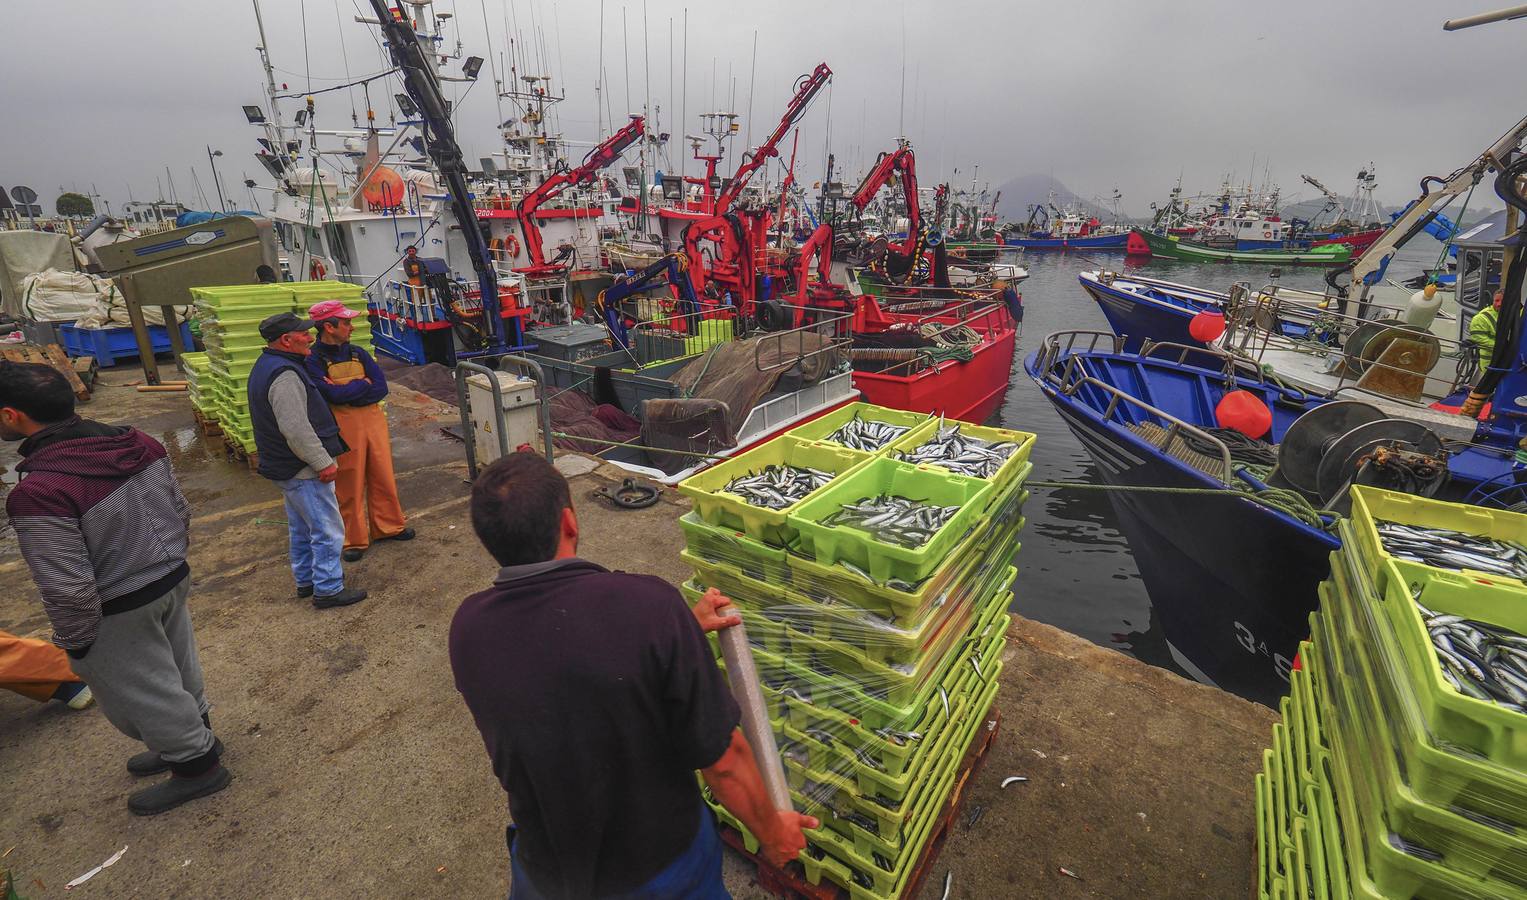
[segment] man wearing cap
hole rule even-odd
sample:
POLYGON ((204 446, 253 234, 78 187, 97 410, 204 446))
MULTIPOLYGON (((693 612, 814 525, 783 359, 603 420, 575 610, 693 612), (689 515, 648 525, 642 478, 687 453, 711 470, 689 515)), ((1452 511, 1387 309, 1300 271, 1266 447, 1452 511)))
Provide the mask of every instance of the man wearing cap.
POLYGON ((251 370, 248 383, 248 399, 261 475, 276 482, 282 490, 289 527, 291 564, 300 598, 312 597, 313 607, 321 609, 350 605, 366 598, 366 591, 345 587, 341 558, 345 532, 334 487, 339 469, 335 459, 347 450, 331 411, 303 366, 311 351, 313 322, 289 312, 272 315, 260 323, 259 330, 268 345, 251 370))
POLYGON ((348 562, 360 560, 373 540, 411 540, 416 533, 407 526, 396 488, 386 416, 379 404, 389 393, 384 373, 365 350, 349 342, 354 329, 353 318, 363 313, 349 309, 339 300, 326 300, 312 306, 308 312, 318 331, 318 340, 304 362, 308 375, 328 403, 349 451, 338 458, 339 471, 335 485, 345 530, 343 559, 348 562))

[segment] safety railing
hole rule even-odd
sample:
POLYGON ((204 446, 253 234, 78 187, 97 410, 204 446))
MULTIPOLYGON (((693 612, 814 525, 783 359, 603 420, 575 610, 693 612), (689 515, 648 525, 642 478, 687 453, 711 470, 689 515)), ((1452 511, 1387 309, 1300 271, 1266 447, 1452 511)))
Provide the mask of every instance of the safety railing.
POLYGON ((851 346, 850 328, 853 317, 853 312, 825 311, 817 308, 780 304, 791 316, 804 315, 810 320, 809 324, 783 331, 763 333, 754 343, 754 367, 761 372, 787 371, 809 359, 827 356, 831 368, 833 360, 845 358, 851 346))
POLYGON ((1054 332, 1046 336, 1042 342, 1037 363, 1038 369, 1045 378, 1049 379, 1049 374, 1063 355, 1068 360, 1074 360, 1076 352, 1087 353, 1096 352, 1100 342, 1106 342, 1111 348, 1108 352, 1117 354, 1122 352, 1125 339, 1109 331, 1076 329, 1054 332), (1078 344, 1086 343, 1078 352, 1078 344))
MULTIPOLYGON (((1348 315, 1334 309, 1309 306, 1304 297, 1265 292, 1234 294, 1226 309, 1227 330, 1218 345, 1262 372, 1270 365, 1274 376, 1282 380, 1299 381, 1329 396, 1354 387, 1401 402, 1423 405, 1442 399, 1471 384, 1479 370, 1478 348, 1471 342, 1462 342, 1405 325, 1399 315, 1367 318, 1348 315), (1413 355, 1405 366, 1383 359, 1388 346, 1403 339, 1416 345, 1404 352, 1413 355), (1375 387, 1389 375, 1391 382, 1404 384, 1419 377, 1419 387, 1403 396, 1375 387), (1306 330, 1304 336, 1297 336, 1285 326, 1296 321, 1306 330), (1300 368, 1288 354, 1300 354, 1309 358, 1308 364, 1300 368)), ((1370 303, 1368 310, 1393 311, 1370 303)))
MULTIPOLYGON (((1076 365, 1077 357, 1068 353, 1059 372, 1055 371, 1056 355, 1048 354, 1043 358, 1051 361, 1043 370, 1043 378, 1062 394, 1073 397, 1085 388, 1091 388, 1107 396, 1109 401, 1100 414, 1102 420, 1128 428, 1133 423, 1126 421, 1120 413, 1122 407, 1131 407, 1156 418, 1164 434, 1152 444, 1162 452, 1170 455, 1175 443, 1182 441, 1186 449, 1201 453, 1200 446, 1212 447, 1220 467, 1219 480, 1226 485, 1235 484, 1234 464, 1228 445, 1220 438, 1087 373, 1083 367, 1076 365), (1187 443, 1184 434, 1199 442, 1199 448, 1187 443)), ((1045 345, 1047 350, 1052 346, 1049 341, 1057 336, 1052 334, 1045 345)))

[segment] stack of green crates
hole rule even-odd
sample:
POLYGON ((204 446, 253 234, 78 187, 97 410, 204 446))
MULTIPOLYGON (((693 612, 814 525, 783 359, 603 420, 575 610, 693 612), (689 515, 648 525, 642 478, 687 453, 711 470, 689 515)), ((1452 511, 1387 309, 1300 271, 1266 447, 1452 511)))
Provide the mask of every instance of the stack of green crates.
MULTIPOLYGON (((272 315, 286 311, 305 316, 312 305, 323 300, 340 300, 350 309, 366 312, 366 298, 358 285, 334 281, 200 287, 191 290, 207 353, 206 384, 199 384, 203 412, 216 417, 228 440, 250 454, 255 451, 247 397, 249 372, 267 344, 258 331, 259 322, 272 315)), ((351 340, 371 351, 371 332, 368 318, 361 316, 354 319, 355 330, 351 340)))
MULTIPOLYGON (((692 604, 711 586, 731 597, 744 621, 795 806, 823 820, 799 859, 811 884, 835 883, 857 899, 901 897, 952 789, 958 770, 995 698, 1011 598, 1033 434, 996 430, 987 436, 1017 444, 1009 463, 990 479, 965 478, 934 467, 909 465, 893 457, 933 437, 939 419, 856 403, 693 476, 679 486, 695 506, 680 522, 687 538, 683 557, 695 573, 683 590, 692 604), (836 508, 885 492, 964 508, 924 546, 911 551, 877 542, 866 532, 820 524, 836 508), (724 489, 732 479, 782 464, 829 472, 833 480, 782 511, 752 505, 724 489), (855 415, 907 428, 899 437, 870 453, 853 450, 824 440, 855 415)), ((707 802, 756 851, 754 838, 706 792, 707 802)))
POLYGON ((211 397, 210 360, 206 352, 183 353, 180 360, 187 384, 187 395, 196 410, 204 416, 216 418, 216 410, 211 397))
POLYGON ((1527 634, 1527 583, 1486 573, 1442 569, 1398 558, 1385 551, 1374 523, 1381 521, 1449 530, 1519 542, 1527 541, 1527 516, 1354 486, 1352 517, 1340 524, 1343 548, 1331 555, 1332 577, 1320 586, 1320 611, 1311 616, 1311 640, 1300 646, 1301 668, 1291 673, 1291 688, 1256 782, 1259 842, 1258 884, 1260 897, 1453 899, 1527 898, 1527 716, 1496 703, 1467 696, 1447 684, 1418 607, 1527 634))

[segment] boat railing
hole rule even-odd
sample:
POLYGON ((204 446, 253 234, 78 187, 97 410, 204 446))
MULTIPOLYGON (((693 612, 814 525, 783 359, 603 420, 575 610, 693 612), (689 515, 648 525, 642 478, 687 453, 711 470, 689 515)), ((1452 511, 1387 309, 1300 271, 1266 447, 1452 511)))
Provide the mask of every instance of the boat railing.
POLYGON ((1100 342, 1105 342, 1112 346, 1111 352, 1117 354, 1123 351, 1124 339, 1110 331, 1092 330, 1069 330, 1056 332, 1047 335, 1042 343, 1038 360, 1038 368, 1048 379, 1056 361, 1063 355, 1069 360, 1073 360, 1079 343, 1085 342, 1085 346, 1081 346, 1080 352, 1096 352, 1100 342))
POLYGON ((754 360, 756 369, 761 372, 782 372, 798 366, 807 360, 819 357, 827 357, 828 368, 832 368, 835 359, 846 359, 852 343, 850 333, 854 313, 826 311, 819 308, 780 304, 793 315, 805 315, 810 321, 806 324, 792 329, 762 334, 754 345, 754 360))
POLYGON ((1120 415, 1121 407, 1133 407, 1158 419, 1163 428, 1161 438, 1153 440, 1153 445, 1164 454, 1171 455, 1174 445, 1180 441, 1186 450, 1202 453, 1201 446, 1214 447, 1221 470, 1219 480, 1226 485, 1235 484, 1234 464, 1228 445, 1220 438, 1140 399, 1079 369, 1072 369, 1078 375, 1060 389, 1066 396, 1073 396, 1085 387, 1094 389, 1109 396, 1109 402, 1101 414, 1103 420, 1127 427, 1134 423, 1127 421, 1120 415), (1189 444, 1184 436, 1189 436, 1200 444, 1196 447, 1189 444))
MULTIPOLYGON (((977 343, 986 340, 1007 326, 1009 314, 1004 303, 1000 301, 1001 289, 996 289, 985 296, 960 302, 911 320, 908 324, 936 346, 970 346, 968 337, 972 332, 978 337, 977 343)), ((927 354, 916 351, 927 348, 907 348, 908 358, 876 370, 878 374, 900 376, 910 375, 932 365, 927 354)), ((883 352, 871 349, 870 353, 883 352)))
POLYGON ((1213 364, 1200 366, 1201 368, 1219 368, 1227 379, 1237 376, 1248 378, 1262 383, 1266 383, 1266 374, 1253 360, 1226 350, 1217 345, 1192 345, 1173 342, 1155 342, 1148 339, 1143 342, 1138 355, 1143 359, 1151 358, 1168 359, 1175 353, 1175 359, 1170 360, 1179 365, 1187 365, 1190 357, 1196 355, 1209 357, 1213 364))
POLYGON ((1301 301, 1274 294, 1261 293, 1227 309, 1227 329, 1219 346, 1261 370, 1272 354, 1301 353, 1326 362, 1322 382, 1328 396, 1355 386, 1402 401, 1418 402, 1442 399, 1473 383, 1479 367, 1477 347, 1470 341, 1461 341, 1406 326, 1397 317, 1361 318, 1330 309, 1311 309, 1301 301), (1394 365, 1408 360, 1385 361, 1387 346, 1408 333, 1420 346, 1408 352, 1436 353, 1430 364, 1394 365), (1401 395, 1374 387, 1387 376, 1392 384, 1408 384, 1407 379, 1420 378, 1420 384, 1401 395), (1305 338, 1284 334, 1281 324, 1292 321, 1304 323, 1308 330, 1305 338))

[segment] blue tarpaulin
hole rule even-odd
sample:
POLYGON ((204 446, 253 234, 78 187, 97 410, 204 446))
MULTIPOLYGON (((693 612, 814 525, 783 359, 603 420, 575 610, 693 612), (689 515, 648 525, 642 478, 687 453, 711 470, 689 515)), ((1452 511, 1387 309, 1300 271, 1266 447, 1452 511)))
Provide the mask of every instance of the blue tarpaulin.
POLYGON ((233 216, 244 216, 254 218, 263 217, 255 211, 240 210, 231 213, 200 211, 188 211, 181 214, 175 219, 175 227, 182 227, 201 224, 217 219, 233 216))

